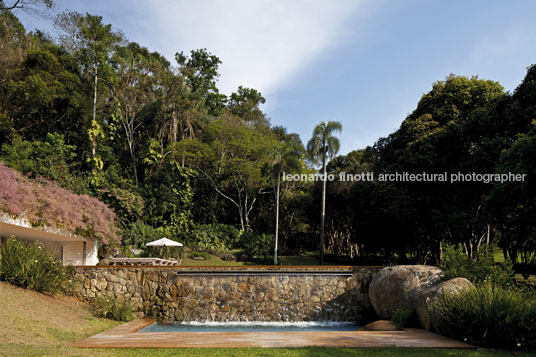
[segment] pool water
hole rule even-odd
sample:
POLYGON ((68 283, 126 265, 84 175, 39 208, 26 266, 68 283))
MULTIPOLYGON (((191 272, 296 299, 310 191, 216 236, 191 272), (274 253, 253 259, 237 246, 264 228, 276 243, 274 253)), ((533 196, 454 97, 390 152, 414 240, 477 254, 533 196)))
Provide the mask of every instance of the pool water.
POLYGON ((231 332, 284 332, 331 331, 353 331, 362 327, 362 325, 358 325, 352 322, 320 322, 316 321, 312 322, 264 322, 252 321, 250 322, 193 322, 170 324, 161 324, 153 323, 139 330, 138 332, 231 332))

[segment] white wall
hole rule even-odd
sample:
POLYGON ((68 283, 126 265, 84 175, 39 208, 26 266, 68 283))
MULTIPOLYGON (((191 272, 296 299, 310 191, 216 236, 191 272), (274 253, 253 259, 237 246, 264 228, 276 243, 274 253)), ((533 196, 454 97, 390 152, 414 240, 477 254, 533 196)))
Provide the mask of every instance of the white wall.
POLYGON ((10 236, 14 236, 21 239, 31 242, 40 241, 46 249, 52 252, 58 260, 62 260, 64 264, 77 265, 96 265, 98 262, 98 243, 89 240, 85 242, 79 237, 66 235, 55 232, 49 232, 29 227, 18 221, 12 220, 6 222, 1 220, 6 218, 0 217, 0 238, 6 239, 10 236), (84 244, 86 244, 85 255, 84 260, 84 244))
POLYGON ((63 260, 64 264, 77 265, 95 265, 98 263, 97 250, 97 245, 92 241, 86 241, 86 255, 84 261, 84 242, 71 242, 63 244, 63 260))

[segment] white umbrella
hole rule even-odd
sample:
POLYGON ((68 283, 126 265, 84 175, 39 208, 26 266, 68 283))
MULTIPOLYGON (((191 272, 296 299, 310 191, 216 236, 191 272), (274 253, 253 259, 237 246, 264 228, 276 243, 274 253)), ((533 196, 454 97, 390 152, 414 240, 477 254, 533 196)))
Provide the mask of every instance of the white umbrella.
POLYGON ((148 243, 147 242, 146 246, 166 246, 166 259, 168 258, 168 249, 167 247, 172 246, 183 246, 183 244, 182 243, 171 240, 165 237, 162 238, 148 243))

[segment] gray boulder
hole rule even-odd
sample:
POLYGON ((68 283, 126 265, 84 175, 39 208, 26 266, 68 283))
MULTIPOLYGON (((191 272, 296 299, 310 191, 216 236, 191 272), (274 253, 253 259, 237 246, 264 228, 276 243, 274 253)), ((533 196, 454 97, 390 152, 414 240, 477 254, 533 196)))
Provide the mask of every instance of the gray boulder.
POLYGON ((222 260, 227 261, 237 261, 236 256, 235 256, 232 254, 229 253, 225 254, 222 258, 222 260))
POLYGON ((391 319, 396 310, 406 308, 415 309, 418 297, 435 285, 439 284, 442 274, 442 269, 433 266, 419 265, 400 265, 381 269, 374 277, 369 287, 369 296, 372 306, 379 317, 383 319, 391 319))
POLYGON ((435 309, 435 305, 440 297, 444 295, 454 295, 466 290, 474 288, 473 284, 465 278, 458 277, 444 282, 432 288, 424 293, 417 299, 416 312, 422 326, 427 330, 436 329, 439 321, 439 317, 437 312, 435 309))

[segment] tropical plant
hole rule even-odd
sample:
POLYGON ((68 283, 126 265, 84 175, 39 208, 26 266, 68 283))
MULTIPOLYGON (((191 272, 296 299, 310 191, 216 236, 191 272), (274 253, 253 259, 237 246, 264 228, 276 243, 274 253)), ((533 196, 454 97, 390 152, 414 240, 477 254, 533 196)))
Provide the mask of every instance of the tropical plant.
POLYGON ((262 256, 265 261, 270 254, 273 250, 274 242, 274 236, 270 234, 258 234, 251 232, 247 232, 241 235, 241 243, 242 247, 247 255, 251 257, 260 257, 262 256))
POLYGON ((109 319, 126 322, 130 321, 134 319, 134 314, 132 310, 132 306, 125 302, 121 302, 114 298, 106 296, 102 296, 97 298, 96 298, 93 304, 97 316, 109 319))
POLYGON ((506 260, 503 264, 495 264, 491 247, 485 246, 480 248, 479 254, 469 258, 461 249, 456 249, 456 246, 448 244, 442 244, 442 251, 441 260, 439 266, 443 269, 444 273, 443 279, 448 280, 458 277, 463 277, 468 279, 474 284, 478 284, 486 282, 505 288, 510 288, 514 286, 515 280, 513 266, 510 260, 506 260))
POLYGON ((415 309, 407 308, 400 308, 395 311, 391 320, 395 325, 399 329, 403 328, 408 327, 418 326, 419 324, 415 309))
POLYGON ((327 124, 322 122, 315 127, 313 131, 312 137, 307 144, 307 151, 312 162, 322 165, 322 195, 321 216, 320 239, 320 264, 324 264, 324 245, 325 223, 326 190, 327 180, 327 161, 335 157, 340 148, 340 142, 338 138, 334 136, 334 133, 342 131, 342 123, 334 121, 329 121, 327 124))
POLYGON ((490 283, 486 283, 455 295, 444 294, 439 300, 436 306, 440 319, 438 330, 442 334, 474 344, 490 347, 505 348, 532 348, 536 346, 536 299, 534 295, 517 290, 506 290, 499 286, 490 283))
POLYGON ((57 293, 64 293, 69 292, 73 284, 75 272, 73 266, 65 266, 59 261, 55 257, 52 253, 44 249, 43 245, 38 242, 34 243, 30 243, 17 239, 14 237, 10 237, 0 245, 0 279, 12 284, 20 286, 24 288, 40 292, 57 293))
POLYGON ((195 226, 187 233, 183 235, 187 245, 194 249, 197 249, 214 254, 218 254, 232 249, 237 247, 238 242, 240 235, 239 230, 232 226, 221 224, 206 224, 204 225, 199 225, 195 226))

